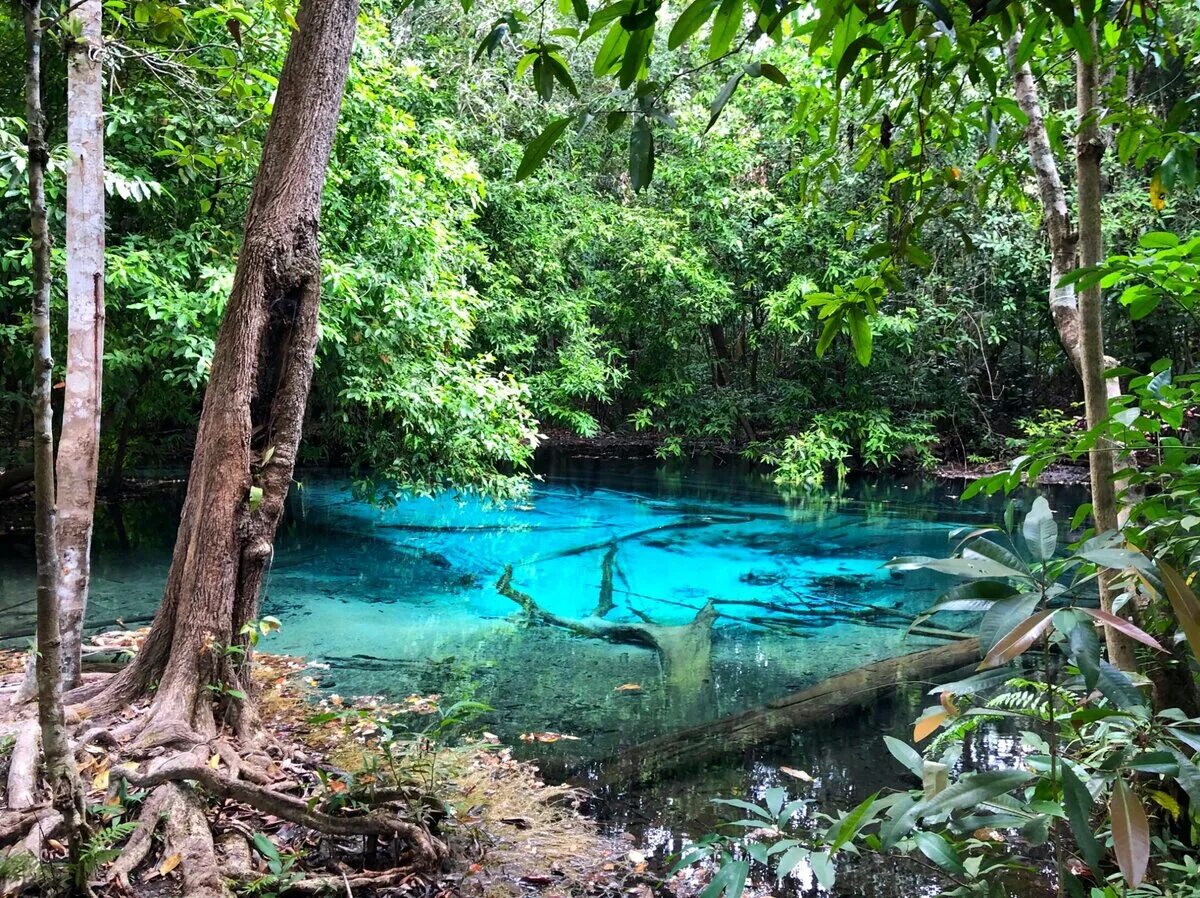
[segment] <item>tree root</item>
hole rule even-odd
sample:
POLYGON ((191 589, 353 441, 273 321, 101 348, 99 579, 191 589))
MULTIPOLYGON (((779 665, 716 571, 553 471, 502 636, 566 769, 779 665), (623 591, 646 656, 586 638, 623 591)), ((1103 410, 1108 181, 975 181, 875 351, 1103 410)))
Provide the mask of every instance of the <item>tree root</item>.
POLYGON ((358 894, 360 890, 369 890, 399 887, 419 875, 412 867, 401 867, 390 870, 352 875, 310 877, 296 880, 280 887, 280 894, 309 895, 324 895, 343 891, 348 895, 358 894))
POLYGON ((35 814, 30 827, 26 835, 3 856, 7 866, 14 866, 19 859, 26 858, 27 862, 20 865, 20 869, 5 880, 0 880, 0 895, 18 894, 37 879, 39 872, 40 860, 47 841, 62 828, 64 821, 63 816, 56 810, 48 807, 40 810, 35 814))
POLYGON ((355 817, 342 817, 311 809, 304 800, 261 786, 230 778, 204 765, 174 765, 144 775, 122 770, 122 774, 135 787, 148 788, 167 783, 194 781, 207 791, 219 797, 239 802, 263 812, 331 836, 377 836, 406 839, 412 846, 416 855, 415 862, 420 869, 435 869, 447 855, 446 845, 421 827, 393 815, 378 811, 355 817))
POLYGON ((11 755, 7 787, 6 803, 9 809, 18 811, 28 809, 37 804, 36 791, 40 736, 40 729, 36 718, 24 722, 18 731, 11 755))
POLYGON ((183 883, 183 894, 191 898, 227 898, 232 895, 221 876, 212 835, 203 803, 194 791, 182 786, 170 784, 165 830, 167 857, 179 854, 183 883))
POLYGON ((129 887, 129 874, 139 867, 149 853, 153 843, 153 836, 172 796, 171 789, 164 786, 155 789, 144 802, 138 819, 138 825, 122 849, 121 854, 108 870, 108 880, 117 882, 123 887, 129 887))

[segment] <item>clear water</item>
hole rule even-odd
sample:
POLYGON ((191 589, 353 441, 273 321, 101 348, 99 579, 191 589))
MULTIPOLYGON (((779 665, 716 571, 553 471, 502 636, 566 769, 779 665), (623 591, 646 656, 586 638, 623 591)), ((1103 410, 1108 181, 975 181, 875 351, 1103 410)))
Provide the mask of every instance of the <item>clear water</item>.
MULTIPOLYGON (((571 460, 549 464, 527 501, 498 508, 450 495, 379 509, 356 500, 346 479, 309 473, 290 498, 264 600, 264 611, 282 619, 283 629, 265 647, 326 663, 322 686, 343 696, 433 694, 475 698, 495 708, 482 724, 552 770, 572 770, 586 779, 614 750, 676 728, 752 707, 865 663, 937 644, 932 640, 904 636, 905 617, 923 609, 945 584, 936 574, 891 574, 881 565, 894 554, 944 554, 953 528, 996 520, 999 506, 957 503, 958 485, 919 479, 857 480, 842 490, 786 496, 754 472, 710 462, 673 466, 634 462, 571 460), (597 609, 604 558, 615 544, 611 620, 685 624, 708 599, 718 600, 710 679, 691 700, 665 687, 659 658, 652 649, 583 638, 523 620, 516 604, 495 589, 507 564, 514 568, 513 585, 556 615, 582 619, 597 609), (522 743, 520 734, 552 730, 579 738, 550 745, 522 743)), ((879 750, 878 732, 904 729, 921 697, 912 689, 901 699, 827 731, 807 732, 676 781, 602 794, 600 810, 661 854, 716 823, 709 800, 715 793, 750 795, 778 782, 801 788, 778 771, 780 765, 811 768, 818 781, 802 788, 838 802, 899 773, 879 750)), ((181 497, 178 490, 100 509, 89 621, 95 626, 146 621, 153 614, 165 579, 181 497)), ((27 539, 0 542, 0 635, 19 641, 33 628, 32 549, 27 539)))

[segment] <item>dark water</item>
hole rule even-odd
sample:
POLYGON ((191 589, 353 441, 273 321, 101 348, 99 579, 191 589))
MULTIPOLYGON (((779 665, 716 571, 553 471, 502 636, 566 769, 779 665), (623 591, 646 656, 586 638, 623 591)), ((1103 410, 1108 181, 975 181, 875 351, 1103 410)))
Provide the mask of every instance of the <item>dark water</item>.
MULTIPOLYGON (((481 723, 556 775, 593 776, 615 750, 674 729, 749 708, 863 664, 938 643, 905 635, 906 617, 924 608, 946 583, 936 574, 893 575, 881 566, 892 555, 945 554, 952 529, 997 520, 1001 506, 957 503, 958 485, 919 479, 861 479, 838 491, 784 495, 759 474, 709 461, 671 467, 650 463, 571 460, 549 464, 527 500, 498 508, 453 496, 407 501, 385 511, 355 500, 345 479, 312 473, 292 493, 264 598, 264 612, 281 618, 284 630, 266 643, 267 650, 296 653, 326 665, 321 685, 344 696, 429 694, 478 699, 495 709, 481 723), (589 617, 601 602, 607 555, 611 574, 611 621, 685 625, 709 599, 718 602, 708 682, 668 689, 658 655, 650 648, 574 636, 558 628, 525 624, 514 601, 497 592, 497 581, 511 564, 514 586, 551 613, 575 620, 589 617), (520 735, 545 730, 579 737, 550 745, 521 742, 520 735)), ((902 770, 882 748, 881 731, 903 735, 922 703, 919 685, 896 700, 824 729, 811 730, 676 779, 600 790, 596 808, 613 827, 628 830, 654 855, 662 857, 726 819, 710 801, 716 795, 753 797, 778 784, 831 808, 904 781, 902 770), (809 784, 780 772, 781 765, 811 773, 809 784)), ((175 491, 100 510, 89 622, 95 626, 146 621, 154 612, 166 574, 182 494, 175 491)), ((0 635, 16 641, 33 629, 32 549, 24 540, 0 543, 0 635)), ((887 894, 927 888, 920 875, 862 865, 849 881, 866 894, 887 894)), ((967 757, 995 756, 1009 750, 1003 736, 980 734, 967 757)), ((1063 493, 1055 503, 1070 511, 1078 497, 1063 493)))

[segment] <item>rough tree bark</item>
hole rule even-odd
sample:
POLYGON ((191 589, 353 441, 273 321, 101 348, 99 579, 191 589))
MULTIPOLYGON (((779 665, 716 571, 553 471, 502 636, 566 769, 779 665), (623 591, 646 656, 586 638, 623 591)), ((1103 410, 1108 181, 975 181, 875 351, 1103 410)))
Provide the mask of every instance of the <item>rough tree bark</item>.
POLYGON ((51 400, 53 366, 50 335, 50 235, 47 217, 44 177, 49 157, 46 144, 42 100, 41 67, 42 26, 40 0, 24 0, 24 25, 26 45, 25 95, 28 156, 27 174, 31 222, 32 278, 34 290, 32 316, 35 347, 34 406, 35 527, 37 624, 36 682, 45 778, 51 792, 52 803, 66 825, 71 857, 77 860, 82 845, 83 797, 68 740, 63 703, 62 647, 56 591, 58 571, 55 532, 55 501, 53 424, 51 400))
POLYGON ((68 689, 81 683, 81 644, 90 573, 90 550, 97 479, 104 335, 104 272, 105 218, 101 0, 79 0, 71 16, 78 28, 68 46, 67 141, 70 164, 67 175, 66 274, 68 308, 68 336, 64 401, 56 474, 58 493, 57 539, 60 568, 58 595, 60 605, 66 685, 68 689))
POLYGON ((303 0, 297 16, 298 26, 285 61, 249 207, 232 292, 220 328, 198 430, 185 503, 162 604, 139 656, 102 693, 88 700, 84 689, 72 696, 86 699, 85 712, 112 710, 158 686, 139 741, 142 745, 199 742, 216 730, 214 704, 245 739, 259 729, 253 703, 247 673, 231 644, 250 652, 241 628, 257 614, 259 588, 293 471, 313 368, 321 277, 318 238, 320 202, 349 65, 358 8, 358 0, 303 0))
MULTIPOLYGON (((1078 268, 1100 264, 1103 254, 1100 200, 1100 162, 1104 149, 1097 121, 1098 65, 1077 59, 1077 103, 1080 127, 1077 137, 1078 229, 1074 229, 1057 163, 1048 136, 1035 80, 1028 62, 1018 66, 1016 53, 1020 38, 1015 34, 1006 47, 1016 101, 1027 118, 1025 137, 1045 219, 1051 256, 1049 296, 1051 313, 1064 349, 1082 380, 1088 428, 1095 427, 1107 417, 1108 401, 1121 393, 1117 378, 1104 378, 1104 370, 1117 364, 1104 355, 1099 285, 1077 293, 1074 284, 1060 284, 1062 278, 1078 268)), ((1107 443, 1090 451, 1093 515, 1098 531, 1115 530, 1119 526, 1113 463, 1114 447, 1107 443)), ((1107 626, 1105 630, 1110 660, 1119 669, 1134 670, 1134 641, 1107 626)), ((1100 583, 1103 607, 1110 611, 1116 594, 1109 575, 1100 583)))

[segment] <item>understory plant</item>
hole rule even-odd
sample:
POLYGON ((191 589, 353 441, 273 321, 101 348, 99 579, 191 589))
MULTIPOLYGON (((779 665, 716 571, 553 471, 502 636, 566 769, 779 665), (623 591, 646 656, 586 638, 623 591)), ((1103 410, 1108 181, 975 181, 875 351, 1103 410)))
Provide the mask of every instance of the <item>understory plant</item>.
POLYGON ((758 450, 762 459, 775 467, 774 478, 779 485, 820 487, 831 473, 839 483, 845 480, 855 456, 864 468, 885 469, 903 464, 923 470, 931 469, 936 463, 932 450, 936 436, 930 416, 916 415, 898 421, 888 409, 873 409, 864 411, 835 411, 816 414, 807 428, 784 439, 781 443, 758 450))
POLYGON ((763 805, 731 798, 722 802, 747 813, 730 834, 708 836, 684 855, 681 866, 714 857, 719 865, 703 896, 736 898, 751 877, 783 879, 804 864, 827 889, 834 886, 838 857, 866 852, 900 854, 934 871, 949 895, 1006 895, 1012 876, 1047 875, 1063 895, 1169 894, 1193 875, 1185 857, 1194 850, 1200 798, 1200 718, 1151 700, 1144 677, 1114 668, 1102 657, 1100 629, 1116 628, 1158 659, 1168 658, 1167 649, 1137 624, 1097 607, 1095 582, 1101 571, 1119 571, 1136 606, 1165 596, 1193 652, 1200 648, 1200 603, 1187 579, 1168 563, 1123 546, 1118 534, 1098 534, 1059 553, 1059 527, 1045 498, 1037 498, 1018 528, 1010 501, 1003 525, 953 533, 956 543, 950 558, 901 557, 889 563, 894 570, 929 569, 962 579, 919 617, 975 615, 983 659, 974 675, 930 690, 935 700, 914 723, 914 744, 939 733, 924 750, 886 736, 885 747, 915 781, 913 787, 868 796, 855 807, 835 814, 799 813, 810 799, 789 799, 783 788, 766 791, 763 805), (1009 768, 979 769, 962 757, 963 735, 984 723, 1019 734, 1021 764, 1009 768), (815 831, 800 819, 824 821, 815 831))

